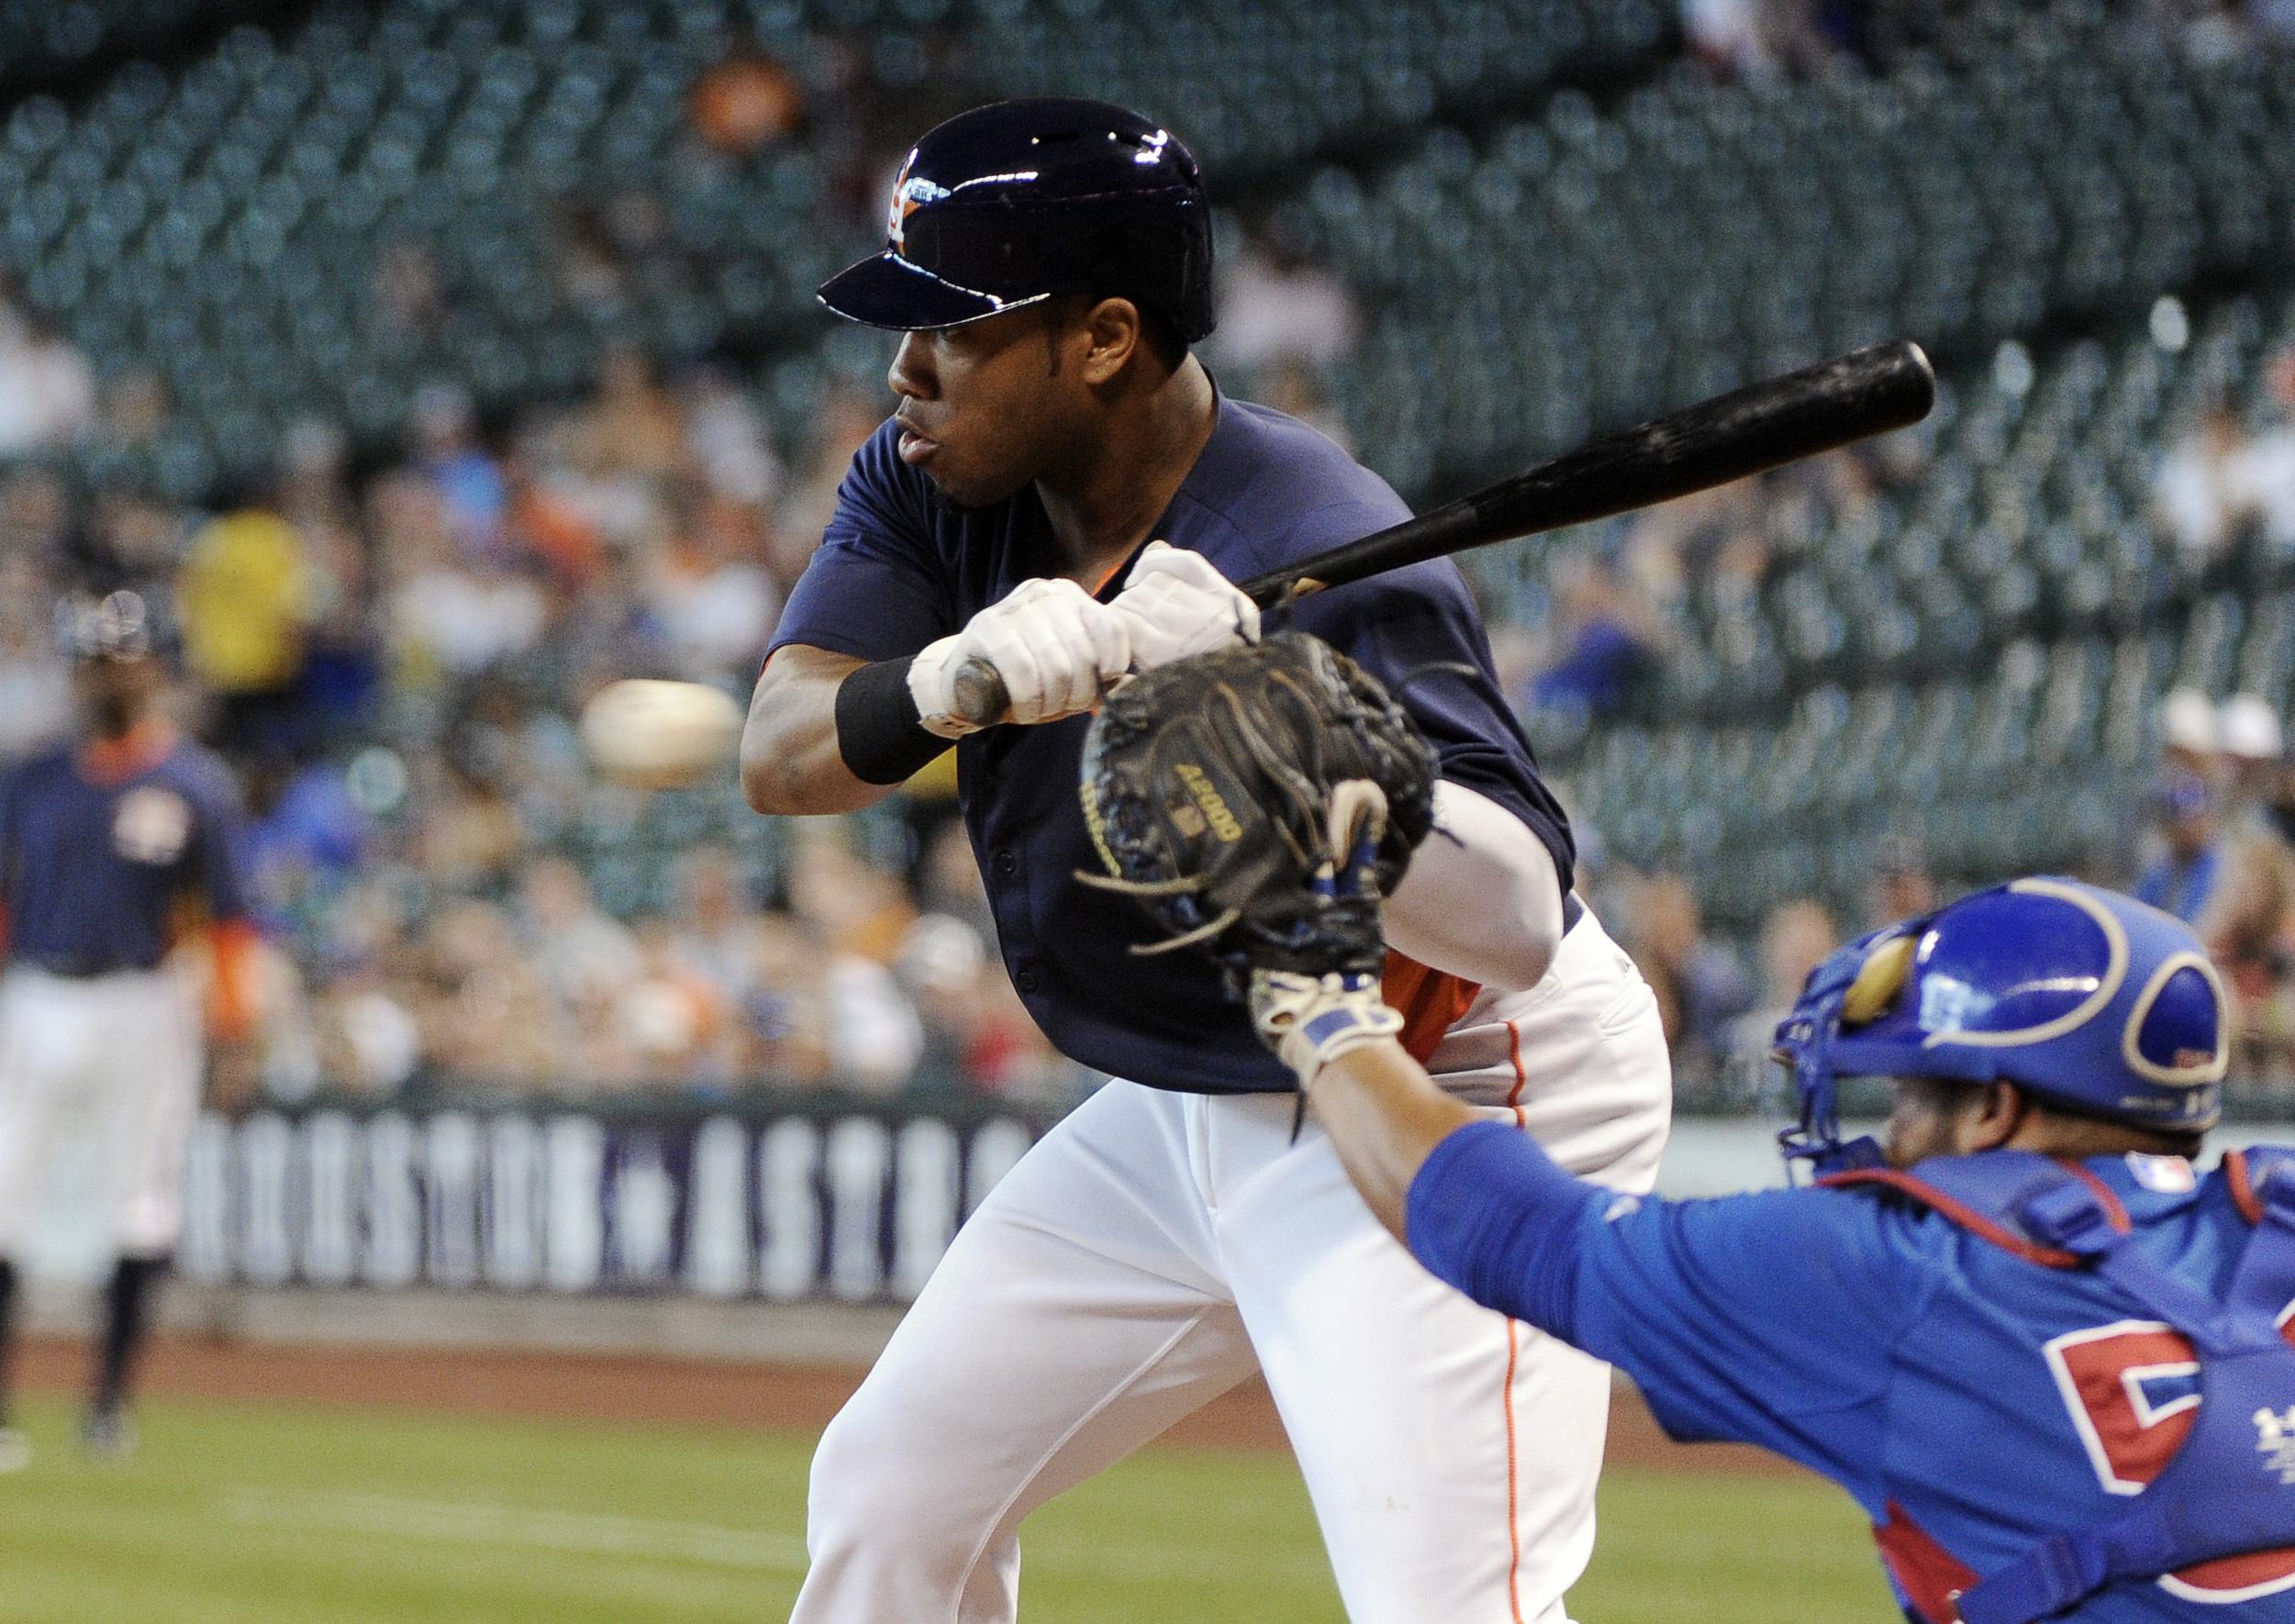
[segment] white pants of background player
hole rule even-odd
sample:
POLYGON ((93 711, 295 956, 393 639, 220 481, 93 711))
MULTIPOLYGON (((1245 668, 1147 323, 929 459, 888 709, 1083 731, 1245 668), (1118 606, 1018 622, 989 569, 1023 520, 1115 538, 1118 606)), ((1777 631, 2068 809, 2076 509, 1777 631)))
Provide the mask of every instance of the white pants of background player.
MULTIPOLYGON (((1291 1096, 1201 1096, 1108 1084, 1030 1151, 968 1220, 863 1386, 826 1432, 814 1460, 808 1537, 812 1563, 792 1624, 997 1624, 1017 1613, 1020 1522, 1035 1507, 1113 1463, 1259 1368, 1264 1374, 1304 1473, 1349 1617, 1358 1624, 1539 1624, 1564 1619, 1563 1597, 1588 1559, 1610 1391, 1608 1367, 1460 1296, 1425 1273, 1369 1214, 1312 1118, 1293 1144, 1291 1096)), ((1447 1086, 1520 1122, 1573 1172, 1626 1191, 1651 1187, 1669 1118, 1669 1068, 1653 994, 1590 914, 1565 937, 1551 973, 1531 992, 1485 996, 1445 1040, 1433 1066, 1447 1086)))
POLYGON ((119 1256, 151 1259, 172 1251, 180 1235, 185 1146, 197 1111, 204 1064, 204 1036, 194 991, 184 976, 165 971, 117 973, 83 979, 61 978, 20 966, 0 977, 0 1257, 18 1255, 40 1210, 50 1173, 67 1134, 83 1133, 95 1140, 97 1195, 114 1249, 119 1256))

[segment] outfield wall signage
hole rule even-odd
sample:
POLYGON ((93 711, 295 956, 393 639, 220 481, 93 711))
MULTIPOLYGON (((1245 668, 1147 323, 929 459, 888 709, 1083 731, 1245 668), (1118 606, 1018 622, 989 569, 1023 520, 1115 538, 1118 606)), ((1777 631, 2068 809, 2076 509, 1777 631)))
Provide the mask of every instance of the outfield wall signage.
POLYGON ((415 1286, 576 1295, 691 1293, 718 1298, 905 1300, 915 1295, 967 1214, 1053 1118, 1023 1113, 830 1111, 814 1105, 785 1114, 758 1110, 667 1118, 571 1110, 259 1111, 236 1119, 203 1118, 191 1144, 181 1271, 198 1282, 272 1287, 401 1288, 415 1286))

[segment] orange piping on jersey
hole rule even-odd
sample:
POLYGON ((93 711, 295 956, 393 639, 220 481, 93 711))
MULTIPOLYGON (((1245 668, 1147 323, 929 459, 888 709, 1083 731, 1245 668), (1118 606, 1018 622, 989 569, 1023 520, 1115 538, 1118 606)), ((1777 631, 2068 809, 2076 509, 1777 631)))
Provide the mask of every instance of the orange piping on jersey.
POLYGON ((1518 1128, 1526 1127, 1526 1114, 1520 1101, 1527 1084, 1526 1071, 1521 1058, 1519 1024, 1510 1020, 1506 1023, 1509 1035, 1509 1054, 1515 1079, 1514 1085, 1507 1099, 1507 1106, 1513 1111, 1518 1128))
POLYGON ((118 740, 89 740, 83 744, 76 761, 82 774, 90 784, 106 787, 123 783, 158 764, 174 748, 179 735, 173 726, 162 718, 147 718, 118 740))
POLYGON ((1898 1190, 1948 1219, 2012 1253, 2046 1268, 2067 1270, 2080 1268, 2082 1261, 2078 1253, 2029 1241, 1990 1218, 1925 1183, 1913 1174, 1896 1169, 1877 1168, 1854 1170, 1824 1175, 1814 1181, 1817 1187, 1840 1188, 1868 1185, 1881 1185, 1898 1190))
POLYGON ((2222 1160, 2229 1194, 2235 1209, 2250 1226, 2259 1225, 2263 1218, 2263 1206, 2259 1194, 2256 1189, 2245 1151, 2234 1150, 2225 1152, 2222 1160))
POLYGON ((2117 1233, 2125 1234, 2132 1232, 2132 1221, 2124 1206, 2110 1186, 2090 1170, 2076 1160, 2059 1159, 2059 1164, 2081 1182, 2096 1196, 2104 1211, 2108 1223, 2117 1233))
POLYGON ((1930 1624, 1953 1624, 1958 1616, 1957 1596, 1977 1585, 1978 1575, 1944 1549, 1905 1513, 1901 1506, 1892 1499, 1886 1504, 1887 1520, 1873 1526, 1873 1537, 1884 1562, 1914 1610, 1930 1624))
POLYGON ((1407 1052, 1422 1065, 1426 1064, 1445 1034, 1464 1014, 1480 990, 1479 985, 1430 967, 1389 949, 1383 972, 1382 998, 1405 1017, 1405 1025, 1398 1040, 1407 1052))
MULTIPOLYGON (((1097 600, 1125 570, 1126 566, 1140 555, 1138 551, 1116 562, 1099 579, 1097 584, 1091 588, 1090 595, 1097 600)), ((1144 545, 1140 551, 1144 551, 1144 545)))
POLYGON ((1518 1506, 1518 1451, 1516 1418, 1512 1390, 1517 1370, 1521 1325, 1510 1318, 1506 1319, 1508 1344, 1504 1391, 1507 1469, 1507 1512, 1510 1547, 1509 1597, 1513 1624, 1525 1624, 1521 1606, 1519 1580, 1522 1554, 1518 1506))
POLYGON ((208 927, 213 969, 208 1014, 211 1030, 221 1042, 238 1042, 251 1035, 255 1022, 253 994, 256 950, 261 938, 251 921, 242 918, 219 920, 208 927))

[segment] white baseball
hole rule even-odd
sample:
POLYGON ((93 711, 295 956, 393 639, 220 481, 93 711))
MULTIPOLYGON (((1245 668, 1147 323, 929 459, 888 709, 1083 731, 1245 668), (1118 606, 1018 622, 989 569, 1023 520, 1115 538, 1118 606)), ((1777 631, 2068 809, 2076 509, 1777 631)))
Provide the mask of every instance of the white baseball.
POLYGON ((591 698, 581 716, 580 735, 589 760, 602 777, 645 790, 691 787, 712 776, 735 752, 743 722, 737 702, 719 690, 701 684, 649 679, 626 679, 610 684, 591 698))

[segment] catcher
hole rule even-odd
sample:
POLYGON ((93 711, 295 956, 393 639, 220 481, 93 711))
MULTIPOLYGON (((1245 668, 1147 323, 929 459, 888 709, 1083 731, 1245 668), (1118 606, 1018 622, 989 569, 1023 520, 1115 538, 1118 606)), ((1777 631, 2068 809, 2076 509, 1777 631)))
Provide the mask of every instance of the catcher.
POLYGON ((2023 878, 1866 936, 1816 970, 1777 1040, 1799 1087, 1801 1124, 1782 1136, 1789 1160, 1812 1162, 1817 1186, 1686 1203, 1617 1194, 1571 1177, 1507 1117, 1446 1096, 1394 1040, 1401 1021, 1379 996, 1379 902, 1425 831, 1426 762, 1405 717, 1344 661, 1302 639, 1276 639, 1142 675, 1113 695, 1086 744, 1083 788, 1115 887, 1140 896, 1174 935, 1220 957, 1371 1208, 1432 1272, 1474 1298, 1626 1369, 1676 1438, 1755 1441, 1831 1476, 1866 1508, 1893 1586, 1915 1624, 2211 1618, 2295 1619, 2295 1355, 2278 1328, 2295 1307, 2295 1149, 2231 1151, 2204 1176, 2191 1163, 2218 1113, 2227 1035, 2222 984, 2187 927, 2127 897, 2065 879, 2023 878), (1834 1098, 1838 1076, 1890 1078, 1895 1106, 1882 1139, 1842 1142, 1834 1098))

